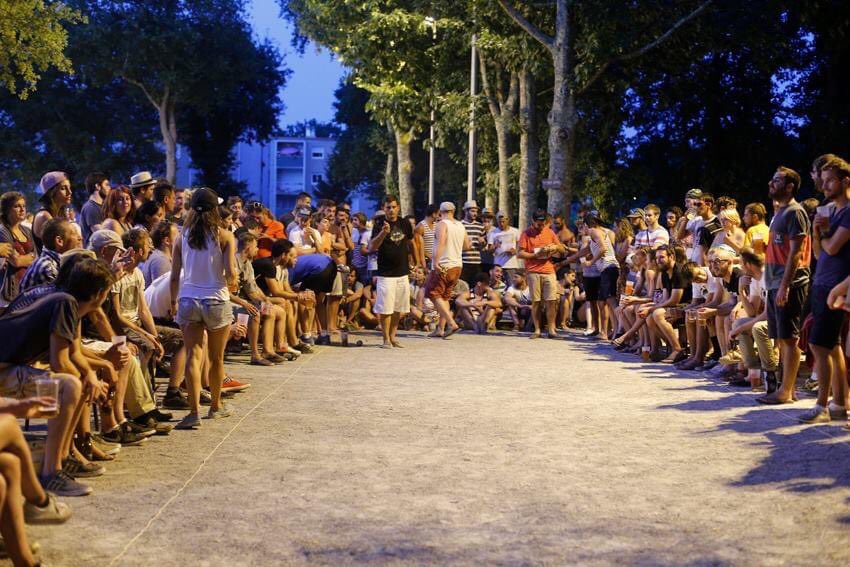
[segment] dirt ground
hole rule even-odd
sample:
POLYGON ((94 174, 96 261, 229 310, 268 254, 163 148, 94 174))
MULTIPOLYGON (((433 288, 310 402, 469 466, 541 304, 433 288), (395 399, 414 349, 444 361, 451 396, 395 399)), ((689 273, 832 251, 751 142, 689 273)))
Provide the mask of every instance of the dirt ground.
POLYGON ((847 565, 850 561, 850 435, 837 424, 801 426, 792 418, 812 400, 778 408, 758 407, 749 391, 732 390, 693 374, 678 374, 661 365, 645 364, 580 338, 531 341, 524 337, 459 335, 449 342, 411 334, 404 338, 405 349, 381 350, 376 335, 366 335, 364 348, 323 348, 297 361, 266 370, 235 363, 228 371, 254 386, 233 400, 237 417, 205 424, 199 431, 154 438, 141 447, 125 447, 103 477, 91 480, 93 496, 70 500, 76 516, 65 526, 29 528, 50 565, 212 566, 315 564, 530 564, 847 565))

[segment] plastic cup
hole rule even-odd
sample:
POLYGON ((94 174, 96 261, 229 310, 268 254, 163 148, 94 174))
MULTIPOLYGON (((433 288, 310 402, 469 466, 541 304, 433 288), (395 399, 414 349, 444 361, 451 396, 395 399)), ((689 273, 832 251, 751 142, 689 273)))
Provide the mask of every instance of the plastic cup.
POLYGON ((625 295, 631 296, 634 292, 634 282, 630 280, 627 280, 625 284, 625 295))
POLYGON ((59 381, 55 379, 46 377, 44 378, 40 378, 35 381, 36 385, 36 392, 38 397, 43 398, 52 398, 54 401, 52 405, 42 406, 42 413, 46 414, 46 417, 55 417, 59 411, 58 399, 59 395, 59 381))
POLYGON ((642 347, 642 353, 641 353, 643 361, 649 361, 650 358, 651 348, 647 346, 643 346, 645 347, 642 347))
POLYGON ((249 322, 250 316, 246 313, 241 313, 237 314, 237 321, 239 325, 247 326, 249 322))
POLYGON ((830 215, 830 211, 833 207, 829 205, 824 205, 816 207, 816 216, 827 217, 827 219, 830 215))
POLYGON ((125 336, 113 336, 111 340, 113 345, 116 346, 120 347, 122 346, 126 346, 127 341, 127 337, 125 336))

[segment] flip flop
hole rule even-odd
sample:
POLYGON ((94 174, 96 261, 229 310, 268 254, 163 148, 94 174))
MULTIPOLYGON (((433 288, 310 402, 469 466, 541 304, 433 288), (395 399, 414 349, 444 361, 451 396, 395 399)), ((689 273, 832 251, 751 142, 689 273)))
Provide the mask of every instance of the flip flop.
POLYGON ((756 398, 756 401, 762 404, 767 405, 781 405, 794 403, 795 401, 793 398, 788 400, 781 400, 777 398, 774 394, 768 394, 768 395, 756 398))

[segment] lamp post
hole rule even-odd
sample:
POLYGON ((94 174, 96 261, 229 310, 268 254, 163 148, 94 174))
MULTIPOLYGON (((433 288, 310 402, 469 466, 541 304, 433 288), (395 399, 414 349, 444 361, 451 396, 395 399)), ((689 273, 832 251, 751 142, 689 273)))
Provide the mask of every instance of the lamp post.
POLYGON ((477 93, 478 59, 477 54, 477 34, 473 34, 471 43, 470 93, 472 100, 470 111, 468 155, 467 200, 474 200, 476 191, 477 167, 477 139, 475 109, 475 103, 474 98, 477 93))

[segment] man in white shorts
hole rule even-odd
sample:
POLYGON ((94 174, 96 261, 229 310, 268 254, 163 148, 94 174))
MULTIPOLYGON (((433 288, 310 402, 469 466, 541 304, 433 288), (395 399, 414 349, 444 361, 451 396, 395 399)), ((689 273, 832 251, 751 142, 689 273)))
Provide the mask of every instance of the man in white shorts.
POLYGON ((400 316, 410 311, 410 294, 408 253, 412 252, 413 230, 409 222, 399 217, 400 206, 395 196, 388 196, 384 202, 385 218, 375 220, 368 252, 377 254, 378 262, 375 305, 373 310, 380 317, 383 334, 383 349, 404 348, 396 337, 400 316))

